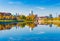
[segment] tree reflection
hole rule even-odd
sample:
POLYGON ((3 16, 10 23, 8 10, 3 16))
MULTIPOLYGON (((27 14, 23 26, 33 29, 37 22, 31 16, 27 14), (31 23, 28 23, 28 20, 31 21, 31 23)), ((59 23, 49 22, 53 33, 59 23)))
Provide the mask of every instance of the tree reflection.
POLYGON ((16 27, 25 28, 23 27, 28 26, 33 29, 33 28, 37 26, 38 25, 33 22, 26 22, 28 23, 24 22, 20 22, 18 23, 13 23, 9 24, 11 23, 6 24, 8 23, 2 24, 0 24, 0 30, 4 30, 8 29, 8 30, 12 28, 13 27, 18 26, 16 27))
POLYGON ((16 26, 18 29, 18 27, 22 28, 26 28, 24 27, 27 26, 31 29, 29 30, 33 30, 33 28, 34 28, 38 25, 49 25, 49 27, 52 27, 52 24, 58 26, 56 27, 60 27, 60 22, 42 22, 39 24, 37 24, 33 22, 19 22, 15 23, 4 23, 0 24, 0 30, 8 30, 16 26))

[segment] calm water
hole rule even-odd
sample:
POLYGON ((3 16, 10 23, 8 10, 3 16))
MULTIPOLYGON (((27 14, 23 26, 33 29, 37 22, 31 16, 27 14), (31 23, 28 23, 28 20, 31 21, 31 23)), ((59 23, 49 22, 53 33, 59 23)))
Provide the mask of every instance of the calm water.
POLYGON ((52 27, 50 25, 37 25, 34 27, 33 26, 31 27, 26 25, 24 27, 21 27, 21 25, 20 24, 12 24, 12 27, 10 23, 9 25, 6 24, 6 25, 4 25, 2 24, 0 25, 1 29, 0 29, 0 41, 60 41, 60 27, 54 25, 52 25, 52 27), (4 27, 7 27, 7 28, 4 28, 4 27), (18 25, 20 25, 19 27, 18 25), (10 27, 9 29, 8 27, 10 27), (15 25, 17 25, 15 26, 15 25), (4 28, 4 29, 3 28, 4 28), (32 29, 31 29, 32 28, 32 29))

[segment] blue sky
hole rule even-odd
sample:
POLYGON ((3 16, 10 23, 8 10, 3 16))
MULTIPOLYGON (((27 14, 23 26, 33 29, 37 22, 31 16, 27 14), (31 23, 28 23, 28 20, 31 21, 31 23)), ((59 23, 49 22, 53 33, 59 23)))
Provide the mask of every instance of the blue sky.
POLYGON ((0 12, 11 12, 13 14, 18 13, 26 15, 28 15, 31 9, 32 10, 34 11, 34 14, 38 14, 39 16, 50 15, 48 14, 53 14, 53 16, 56 16, 56 14, 59 15, 60 13, 60 0, 0 0, 0 12))

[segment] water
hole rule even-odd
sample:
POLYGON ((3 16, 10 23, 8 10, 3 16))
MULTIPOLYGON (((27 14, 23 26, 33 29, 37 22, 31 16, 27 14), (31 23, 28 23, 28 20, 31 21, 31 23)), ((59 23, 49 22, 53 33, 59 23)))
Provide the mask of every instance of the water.
POLYGON ((25 23, 17 23, 19 24, 14 23, 12 24, 0 24, 0 41, 60 41, 60 27, 59 27, 55 25, 50 26, 52 25, 37 25, 33 23, 34 26, 32 26, 32 23, 29 23, 29 25, 25 23), (23 25, 23 26, 20 25, 24 24, 23 25))

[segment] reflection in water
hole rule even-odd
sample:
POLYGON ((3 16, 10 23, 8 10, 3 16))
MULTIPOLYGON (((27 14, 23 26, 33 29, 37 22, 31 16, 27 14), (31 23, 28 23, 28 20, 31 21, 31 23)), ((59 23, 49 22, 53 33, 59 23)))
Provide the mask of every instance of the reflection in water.
POLYGON ((11 29, 11 28, 16 26, 18 29, 18 27, 23 28, 26 26, 28 26, 32 29, 31 30, 33 30, 33 28, 37 26, 38 25, 32 22, 26 22, 28 23, 22 22, 24 23, 21 22, 17 23, 19 22, 15 23, 6 23, 0 24, 0 30, 6 30, 7 28, 7 30, 11 29))
POLYGON ((33 41, 34 40, 34 41, 40 41, 40 40, 43 40, 44 41, 45 40, 49 41, 49 40, 55 40, 55 39, 57 40, 60 39, 60 29, 59 28, 55 28, 55 26, 52 26, 52 25, 56 25, 56 26, 60 27, 60 23, 57 22, 41 22, 40 24, 39 23, 34 23, 34 22, 16 22, 16 23, 0 23, 0 34, 1 36, 0 36, 0 39, 1 41, 5 39, 7 41, 9 40, 9 41, 18 41, 19 40, 19 41, 33 41), (25 28, 23 30, 21 29, 16 30, 16 28, 25 28), (53 28, 50 29, 50 28, 46 27, 48 25, 53 28), (41 27, 36 25, 46 25, 46 26, 41 26, 41 27), (31 30, 34 30, 32 32, 30 32, 31 30), (25 26, 28 26, 28 28, 25 27, 25 26), (29 27, 30 31, 28 30, 29 27), (1 30, 3 30, 2 32, 1 30), (8 30, 7 32, 6 30, 8 30), (15 28, 15 27, 17 27, 15 28), (35 27, 37 27, 35 28, 35 27), (1 40, 1 39, 3 39, 1 40), (14 28, 13 27, 14 27, 14 28), (46 27, 46 28, 45 27, 46 27), (13 29, 12 28, 13 28, 13 29), (56 30, 55 30, 56 29, 56 30))
POLYGON ((40 24, 32 22, 19 22, 15 23, 4 23, 0 24, 0 30, 7 30, 11 29, 11 28, 16 26, 18 29, 18 27, 23 28, 26 26, 30 26, 29 27, 32 31, 33 29, 34 28, 38 25, 49 25, 49 27, 52 27, 52 23, 53 24, 59 27, 60 27, 60 23, 54 22, 55 23, 51 22, 41 22, 40 24))

